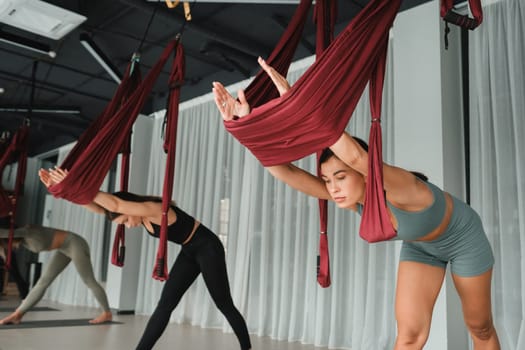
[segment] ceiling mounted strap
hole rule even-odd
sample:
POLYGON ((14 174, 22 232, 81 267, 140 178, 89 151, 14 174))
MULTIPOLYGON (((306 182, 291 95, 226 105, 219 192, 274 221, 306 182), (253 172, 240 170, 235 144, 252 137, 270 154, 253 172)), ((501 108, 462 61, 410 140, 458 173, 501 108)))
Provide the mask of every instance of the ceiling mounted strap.
POLYGON ((149 21, 145 30, 139 46, 137 50, 137 51, 139 54, 139 56, 146 38, 150 28, 153 20, 155 16, 157 8, 155 7, 150 17, 149 21))
POLYGON ((36 59, 33 63, 32 71, 31 86, 30 100, 29 103, 28 113, 25 119, 25 123, 29 126, 31 121, 32 111, 34 103, 34 98, 36 86, 36 74, 38 66, 38 62, 36 59))

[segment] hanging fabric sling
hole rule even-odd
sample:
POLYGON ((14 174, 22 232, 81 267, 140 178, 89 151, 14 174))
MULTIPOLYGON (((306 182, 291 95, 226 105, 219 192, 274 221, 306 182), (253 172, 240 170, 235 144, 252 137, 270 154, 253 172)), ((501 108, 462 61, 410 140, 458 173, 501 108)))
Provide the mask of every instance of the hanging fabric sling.
MULTIPOLYGON (((226 128, 231 133, 256 156, 265 167, 291 162, 330 146, 338 139, 344 130, 368 82, 374 77, 375 84, 370 84, 371 92, 371 102, 376 113, 380 113, 381 92, 383 75, 389 31, 399 8, 400 0, 372 0, 350 23, 336 39, 286 94, 252 110, 251 114, 235 121, 224 121, 226 128)), ((360 232, 368 241, 377 241, 378 236, 388 240, 394 232, 385 209, 371 216, 368 208, 363 213, 360 232), (380 226, 389 228, 384 232, 368 232, 370 220, 381 222, 380 226)), ((377 165, 377 138, 372 138, 370 144, 370 162, 377 165)), ((367 192, 370 188, 383 189, 379 178, 371 178, 367 183, 367 192)), ((379 197, 366 197, 368 206, 375 201, 381 203, 382 189, 379 197)), ((379 126, 379 116, 375 116, 372 130, 376 136, 379 126)))
MULTIPOLYGON (((131 130, 130 130, 120 152, 121 156, 120 179, 120 190, 124 192, 128 192, 131 148, 131 130)), ((118 224, 116 230, 113 244, 111 260, 112 264, 120 267, 124 266, 125 256, 125 224, 118 224)))
MULTIPOLYGON (((132 89, 129 81, 134 79, 135 73, 129 77, 130 66, 112 102, 121 100, 120 96, 124 96, 127 90, 132 92, 121 106, 111 104, 106 108, 111 112, 105 113, 85 132, 88 136, 80 138, 79 142, 85 142, 85 144, 74 148, 60 167, 70 170, 68 176, 61 182, 49 188, 50 193, 59 198, 63 198, 78 204, 86 204, 92 201, 99 189, 107 172, 116 156, 129 139, 129 133, 133 124, 144 104, 154 83, 168 59, 171 53, 177 46, 178 41, 173 39, 164 50, 159 60, 151 69, 145 78, 136 88, 132 89), (115 109, 116 113, 110 113, 115 109), (94 167, 97 171, 93 172, 94 167)), ((114 244, 112 261, 121 264, 115 254, 123 254, 123 250, 114 244)), ((115 240, 118 241, 118 233, 115 240)))
MULTIPOLYGON (((301 0, 299 5, 287 28, 281 37, 278 43, 270 55, 266 60, 268 64, 278 71, 281 75, 286 76, 302 34, 311 4, 311 0, 301 0)), ((320 0, 315 3, 314 18, 318 27, 317 31, 316 48, 321 50, 318 54, 330 43, 333 37, 333 28, 335 23, 336 11, 336 2, 329 0, 320 0)), ((261 70, 250 84, 245 90, 246 99, 252 107, 257 107, 279 96, 277 89, 265 72, 261 70)), ((318 283, 323 287, 328 287, 330 283, 329 260, 326 221, 327 223, 327 202, 320 201, 320 228, 321 233, 320 237, 317 276, 318 283)))
MULTIPOLYGON (((400 5, 400 0, 372 0, 351 22, 325 52, 286 94, 252 110, 249 116, 237 120, 224 122, 226 129, 231 133, 256 156, 263 165, 268 166, 281 164, 293 161, 332 145, 342 133, 367 83, 370 82, 370 98, 372 110, 372 125, 370 133, 369 168, 369 181, 367 181, 367 198, 361 222, 360 235, 368 241, 373 242, 385 240, 395 235, 392 225, 386 211, 382 179, 381 131, 380 126, 381 98, 384 75, 388 33, 400 5)), ((481 8, 479 0, 469 0, 478 24, 481 20, 481 8)), ((451 8, 451 3, 445 3, 444 8, 451 8)))
POLYGON ((10 144, 0 159, 0 176, 2 175, 7 165, 17 163, 17 170, 14 190, 9 193, 2 187, 0 182, 0 217, 9 217, 9 227, 8 244, 6 262, 6 266, 9 270, 11 266, 13 237, 14 233, 18 199, 23 190, 26 172, 28 139, 29 129, 29 120, 28 118, 12 138, 10 144))
POLYGON ((52 186, 48 189, 55 197, 62 198, 78 204, 89 204, 98 191, 113 161, 122 148, 123 143, 127 139, 132 125, 138 114, 133 112, 136 110, 140 111, 142 104, 138 96, 141 87, 148 88, 144 82, 140 83, 140 73, 135 68, 130 76, 130 66, 128 66, 124 77, 111 101, 105 109, 81 136, 76 144, 61 164, 61 168, 69 170, 69 175, 60 183, 52 186))
POLYGON ((291 88, 287 93, 253 109, 249 115, 234 121, 224 121, 225 127, 231 133, 256 156, 264 166, 278 165, 296 160, 333 144, 341 135, 378 61, 377 55, 384 49, 384 43, 398 9, 400 0, 372 0, 350 23, 346 28, 317 60, 291 88))
MULTIPOLYGON (((334 34, 334 28, 337 15, 337 6, 335 1, 325 0, 317 1, 314 11, 314 20, 317 24, 316 41, 316 56, 319 57, 333 40, 334 34)), ((328 213, 328 201, 320 198, 318 201, 319 209, 320 223, 319 254, 317 260, 317 282, 324 288, 329 287, 331 283, 330 274, 328 237, 327 227, 328 213)), ((322 151, 318 151, 316 156, 317 162, 317 175, 321 176, 321 169, 319 163, 319 159, 322 151)))
POLYGON ((184 52, 182 44, 180 42, 177 46, 175 55, 169 80, 169 85, 170 91, 166 113, 166 122, 165 139, 163 147, 167 157, 164 179, 162 202, 162 217, 161 228, 159 238, 159 243, 153 275, 153 279, 165 281, 168 277, 167 262, 167 230, 168 224, 167 219, 172 197, 175 169, 176 146, 178 119, 178 115, 180 96, 180 88, 182 85, 185 74, 185 69, 184 52))
POLYGON ((23 192, 27 166, 29 131, 30 121, 31 123, 32 108, 34 103, 36 76, 39 61, 35 60, 32 67, 31 89, 28 113, 23 124, 15 134, 12 139, 10 144, 5 153, 3 153, 0 159, 0 176, 2 175, 6 166, 15 162, 17 163, 17 173, 13 192, 9 194, 1 187, 1 176, 0 179, 0 217, 9 216, 9 221, 8 252, 7 250, 6 266, 9 270, 11 268, 12 248, 16 217, 19 197, 23 192))
MULTIPOLYGON (((136 52, 132 56, 130 67, 126 71, 126 75, 134 74, 135 78, 132 83, 125 84, 126 88, 123 94, 121 102, 119 106, 123 104, 128 99, 131 94, 138 86, 142 80, 142 76, 140 73, 140 68, 139 64, 140 60, 140 53, 148 32, 155 16, 157 7, 155 8, 150 17, 148 24, 136 52)), ((132 130, 130 129, 120 151, 121 156, 120 179, 120 191, 127 192, 128 190, 131 152, 131 142, 132 130)), ((120 267, 124 266, 125 258, 125 224, 118 224, 115 234, 113 243, 111 261, 112 264, 120 267)))
MULTIPOLYGON (((137 89, 142 79, 139 63, 139 54, 135 53, 132 57, 130 65, 126 71, 125 77, 133 76, 125 84, 121 84, 122 88, 121 95, 117 92, 117 98, 111 101, 117 102, 112 107, 112 113, 108 114, 110 117, 120 105, 122 105, 129 99, 131 94, 137 89)), ((119 152, 121 156, 120 179, 120 190, 126 192, 128 191, 131 145, 131 139, 132 131, 130 128, 119 152)), ((124 266, 125 256, 125 224, 118 224, 116 230, 112 248, 111 263, 116 266, 120 267, 124 266)))

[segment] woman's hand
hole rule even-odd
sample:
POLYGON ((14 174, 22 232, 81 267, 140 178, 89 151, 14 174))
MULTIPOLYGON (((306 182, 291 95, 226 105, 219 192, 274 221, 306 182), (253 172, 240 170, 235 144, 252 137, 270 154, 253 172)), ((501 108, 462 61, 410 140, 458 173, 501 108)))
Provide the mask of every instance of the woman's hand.
POLYGON ((40 169, 38 173, 40 179, 43 184, 48 188, 61 182, 68 174, 68 170, 64 170, 58 167, 53 168, 55 169, 50 169, 48 170, 44 169, 40 169))
MULTIPOLYGON (((251 109, 246 98, 243 90, 238 90, 238 100, 235 99, 220 82, 213 82, 213 88, 214 100, 224 120, 234 120, 236 117, 241 118, 249 114, 251 109)), ((274 68, 267 64, 263 58, 259 57, 258 62, 263 70, 267 73, 270 78, 275 85, 278 91, 281 96, 291 88, 287 80, 278 72, 274 68)))
POLYGON ((48 188, 53 185, 55 184, 52 180, 48 170, 41 168, 40 170, 39 168, 38 174, 41 182, 48 188))
POLYGON ((217 82, 213 82, 213 89, 214 99, 217 106, 224 120, 233 120, 235 116, 239 117, 244 117, 250 113, 250 107, 245 97, 243 89, 238 91, 238 100, 235 99, 226 89, 221 83, 217 82))
POLYGON ((259 57, 258 60, 259 64, 262 68, 268 75, 269 76, 276 87, 280 95, 281 96, 288 91, 291 87, 289 83, 286 79, 285 77, 284 77, 272 67, 266 63, 266 62, 263 58, 259 57))

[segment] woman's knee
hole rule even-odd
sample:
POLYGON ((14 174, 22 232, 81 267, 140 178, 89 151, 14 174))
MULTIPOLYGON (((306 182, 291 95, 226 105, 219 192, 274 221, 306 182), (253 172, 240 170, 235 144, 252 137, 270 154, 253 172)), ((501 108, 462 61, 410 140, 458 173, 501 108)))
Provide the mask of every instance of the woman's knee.
POLYGON ((466 323, 468 329, 472 336, 473 337, 478 339, 484 341, 491 339, 495 334, 495 329, 492 320, 488 319, 482 320, 467 320, 466 323))
POLYGON ((398 324, 398 333, 396 342, 397 346, 406 347, 413 349, 422 349, 428 338, 430 329, 430 325, 416 324, 398 324))

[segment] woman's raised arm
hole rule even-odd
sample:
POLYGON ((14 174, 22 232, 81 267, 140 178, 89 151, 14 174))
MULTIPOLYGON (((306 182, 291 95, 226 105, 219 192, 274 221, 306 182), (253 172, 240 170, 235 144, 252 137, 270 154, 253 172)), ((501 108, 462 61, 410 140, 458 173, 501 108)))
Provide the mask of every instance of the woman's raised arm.
POLYGON ((292 164, 285 164, 281 165, 265 167, 274 177, 295 189, 306 194, 317 198, 330 200, 332 199, 322 179, 292 164))

